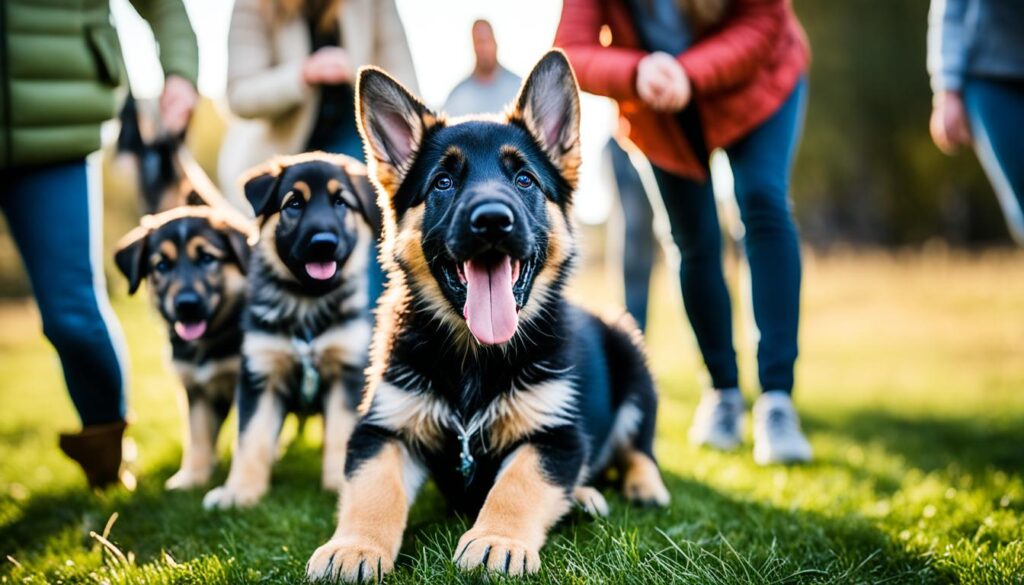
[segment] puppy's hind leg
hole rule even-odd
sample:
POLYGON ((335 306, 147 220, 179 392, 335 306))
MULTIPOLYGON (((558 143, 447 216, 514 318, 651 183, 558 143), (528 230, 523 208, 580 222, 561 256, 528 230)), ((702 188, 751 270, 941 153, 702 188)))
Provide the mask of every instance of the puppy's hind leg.
POLYGON ((636 402, 630 401, 621 407, 619 415, 624 418, 632 418, 637 421, 632 436, 626 436, 617 450, 617 462, 621 472, 623 493, 628 500, 643 505, 667 506, 670 501, 670 495, 662 479, 661 474, 653 454, 653 443, 655 431, 656 407, 656 399, 652 384, 650 393, 645 396, 633 395, 636 402))
POLYGON ((616 421, 612 439, 623 482, 624 496, 631 501, 645 505, 666 506, 670 500, 670 495, 663 481, 653 453, 658 397, 635 324, 621 323, 609 324, 606 334, 606 346, 615 393, 622 398, 616 417, 616 421))

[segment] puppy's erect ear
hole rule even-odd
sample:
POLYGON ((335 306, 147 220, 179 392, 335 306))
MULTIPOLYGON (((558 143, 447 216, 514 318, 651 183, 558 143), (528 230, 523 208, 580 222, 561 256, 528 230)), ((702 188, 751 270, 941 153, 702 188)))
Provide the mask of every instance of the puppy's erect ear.
POLYGON ((118 244, 114 257, 117 267, 128 280, 129 284, 129 294, 134 294, 138 289, 142 281, 148 273, 147 250, 147 243, 150 229, 140 226, 135 228, 123 237, 118 244))
POLYGON ((564 53, 556 49, 545 54, 535 66, 521 88, 513 109, 508 116, 510 121, 522 123, 538 141, 552 162, 575 189, 580 161, 580 107, 578 86, 574 74, 564 53))
POLYGON ((357 119, 360 133, 363 138, 371 168, 384 188, 393 195, 399 183, 412 165, 426 132, 438 122, 438 117, 397 81, 380 69, 364 66, 360 71, 356 87, 357 119))
POLYGON ((268 214, 279 174, 279 169, 274 165, 266 165, 252 170, 241 178, 245 195, 253 210, 255 216, 260 217, 268 214))

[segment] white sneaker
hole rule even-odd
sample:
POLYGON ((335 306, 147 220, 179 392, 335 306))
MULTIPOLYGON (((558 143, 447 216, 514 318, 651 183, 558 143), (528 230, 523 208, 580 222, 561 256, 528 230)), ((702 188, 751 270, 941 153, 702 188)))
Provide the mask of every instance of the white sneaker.
POLYGON ((742 429, 744 418, 745 405, 742 395, 737 388, 723 390, 711 389, 705 390, 695 412, 689 435, 691 443, 724 451, 735 450, 742 442, 742 429))
POLYGON ((800 427, 799 419, 789 393, 782 391, 770 391, 762 393, 753 407, 754 427, 754 461, 760 465, 801 463, 810 461, 812 457, 812 450, 800 427))

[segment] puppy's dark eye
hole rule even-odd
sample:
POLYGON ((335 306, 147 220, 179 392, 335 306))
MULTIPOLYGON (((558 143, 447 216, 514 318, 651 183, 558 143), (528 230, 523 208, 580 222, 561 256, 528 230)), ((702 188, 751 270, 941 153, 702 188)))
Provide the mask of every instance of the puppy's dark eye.
POLYGON ((165 273, 169 271, 172 267, 171 263, 166 259, 162 259, 154 266, 154 270, 160 273, 165 273))
POLYGON ((448 190, 452 188, 454 183, 451 177, 446 174, 442 174, 437 177, 434 181, 433 185, 435 190, 444 191, 448 190))
POLYGON ((217 258, 211 254, 205 252, 201 252, 197 260, 200 265, 205 266, 209 266, 217 262, 217 258))
POLYGON ((285 205, 285 209, 297 210, 301 210, 304 205, 304 201, 302 197, 296 196, 292 196, 285 205))
POLYGON ((515 178, 515 185, 521 189, 527 189, 533 186, 534 182, 533 178, 527 173, 523 172, 517 174, 515 178))
POLYGON ((332 203, 334 206, 341 207, 345 206, 345 202, 341 195, 339 194, 332 197, 332 203))

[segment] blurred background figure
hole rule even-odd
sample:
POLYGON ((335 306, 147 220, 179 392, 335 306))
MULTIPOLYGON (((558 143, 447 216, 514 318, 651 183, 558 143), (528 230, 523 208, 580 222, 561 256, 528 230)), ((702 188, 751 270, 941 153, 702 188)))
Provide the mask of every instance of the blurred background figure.
POLYGON ((927 65, 933 92, 933 110, 930 122, 930 131, 936 145, 950 156, 963 147, 972 145, 991 183, 1004 214, 1010 233, 1019 245, 1024 246, 1024 150, 1017 141, 1024 135, 1024 5, 1018 0, 932 0, 929 17, 927 65))
MULTIPOLYGON (((83 427, 81 432, 61 435, 60 448, 81 466, 91 486, 114 484, 119 478, 126 413, 127 364, 122 331, 109 305, 103 271, 102 228, 103 201, 99 186, 98 165, 89 155, 100 148, 100 125, 115 114, 115 90, 125 81, 117 33, 111 25, 108 0, 37 2, 33 0, 5 0, 3 9, 4 66, 0 71, 0 81, 6 89, 0 122, 0 202, 31 283, 42 318, 44 332, 59 354, 66 384, 83 427)), ((198 48, 182 0, 132 0, 132 4, 149 23, 160 47, 160 60, 166 79, 160 101, 161 123, 170 133, 183 133, 197 101, 198 48)))
POLYGON ((227 103, 237 119, 231 121, 222 146, 219 167, 220 183, 242 200, 236 182, 245 171, 275 155, 294 154, 310 150, 323 150, 363 159, 362 145, 355 124, 353 83, 359 66, 370 64, 384 68, 415 90, 416 78, 406 37, 393 0, 237 0, 234 5, 228 39, 227 103))
POLYGON ((799 244, 789 198, 789 178, 804 115, 809 47, 788 0, 565 0, 555 43, 569 54, 583 90, 614 98, 630 124, 630 138, 651 161, 681 261, 679 275, 684 305, 712 381, 697 409, 689 437, 696 443, 720 449, 734 449, 741 443, 744 408, 733 341, 731 304, 722 269, 722 239, 708 167, 709 152, 722 147, 729 156, 750 265, 754 314, 760 334, 757 356, 762 393, 754 408, 754 458, 760 464, 808 461, 812 451, 802 432, 790 395, 794 383, 801 272, 799 244))
MULTIPOLYGON (((315 150, 344 154, 364 161, 364 152, 355 121, 354 90, 355 74, 360 66, 371 64, 384 68, 414 91, 418 91, 416 77, 406 37, 394 0, 236 0, 232 14, 228 43, 227 103, 236 118, 230 122, 220 153, 218 168, 222 190, 243 209, 249 210, 237 181, 244 172, 275 155, 286 155, 315 150)), ((372 263, 376 267, 370 282, 371 307, 384 286, 375 248, 372 263)))
POLYGON ((609 218, 608 257, 611 263, 621 261, 621 274, 626 308, 641 330, 646 331, 650 285, 655 255, 654 213, 638 169, 634 166, 629 154, 613 136, 605 145, 605 156, 610 164, 618 197, 618 206, 614 206, 609 218))
POLYGON ((493 113, 502 111, 516 96, 521 81, 520 77, 503 67, 498 60, 498 47, 492 26, 487 20, 476 20, 472 26, 472 37, 475 62, 473 72, 455 87, 448 96, 441 110, 453 116, 459 116, 478 113, 493 113))

